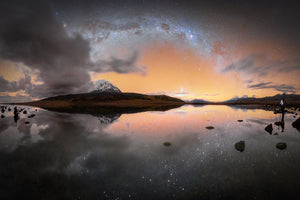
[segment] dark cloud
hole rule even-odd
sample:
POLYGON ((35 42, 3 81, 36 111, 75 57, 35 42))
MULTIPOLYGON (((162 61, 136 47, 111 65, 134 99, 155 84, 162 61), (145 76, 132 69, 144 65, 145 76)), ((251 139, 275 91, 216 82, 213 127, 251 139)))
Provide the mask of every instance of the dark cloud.
MULTIPOLYGON (((38 79, 44 84, 36 85, 26 85, 23 80, 17 84, 16 82, 9 83, 1 78, 1 91, 15 91, 18 89, 25 89, 32 97, 44 97, 61 94, 68 93, 86 92, 90 90, 92 85, 88 71, 93 69, 88 68, 90 62, 90 47, 88 41, 84 39, 78 34, 71 36, 67 34, 61 22, 58 21, 51 3, 47 2, 29 1, 17 1, 13 0, 11 1, 1 2, 0 9, 0 58, 17 62, 22 62, 32 69, 40 71, 38 79)), ((107 71, 106 69, 120 73, 136 72, 135 64, 138 54, 134 54, 129 60, 124 60, 112 57, 110 61, 99 61, 105 69, 101 70, 97 67, 96 71, 107 71)), ((137 28, 140 26, 136 23, 130 23, 120 27, 123 29, 137 28)), ((104 38, 110 36, 107 33, 104 38)))
POLYGON ((275 60, 271 59, 265 54, 253 54, 235 62, 225 67, 221 72, 224 73, 235 71, 244 73, 257 75, 261 77, 265 77, 266 76, 271 72, 287 73, 300 71, 300 60, 275 60))
POLYGON ((296 93, 296 88, 294 86, 283 84, 278 85, 276 84, 272 84, 272 82, 264 82, 256 84, 248 85, 248 88, 253 89, 273 89, 281 92, 290 93, 296 93))
POLYGON ((84 85, 90 81, 90 77, 84 67, 89 60, 89 44, 80 35, 68 36, 63 27, 57 20, 50 4, 45 2, 21 1, 11 1, 7 2, 1 2, 0 27, 0 52, 1 58, 18 62, 22 62, 31 68, 39 70, 39 77, 43 84, 26 89, 33 96, 49 96, 57 93, 76 92, 84 85))
POLYGON ((22 78, 18 81, 14 81, 10 82, 3 78, 4 77, 0 75, 0 83, 1 87, 0 88, 0 92, 15 92, 21 90, 25 90, 25 88, 30 85, 31 85, 31 77, 29 76, 25 76, 25 78, 22 78))

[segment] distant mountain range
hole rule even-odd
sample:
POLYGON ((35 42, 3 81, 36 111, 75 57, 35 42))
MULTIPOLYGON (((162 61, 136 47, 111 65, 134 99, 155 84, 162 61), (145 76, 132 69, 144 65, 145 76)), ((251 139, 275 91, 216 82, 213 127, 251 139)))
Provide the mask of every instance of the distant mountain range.
POLYGON ((267 97, 259 98, 251 97, 247 97, 235 98, 224 102, 224 103, 228 103, 245 104, 251 104, 256 103, 263 104, 261 103, 268 104, 279 104, 280 100, 283 99, 285 100, 286 104, 299 104, 300 102, 300 95, 296 94, 278 94, 276 95, 267 97))
POLYGON ((277 95, 266 97, 261 98, 249 97, 236 97, 232 99, 226 101, 220 102, 214 102, 208 101, 201 99, 195 99, 191 101, 190 101, 186 103, 193 104, 229 104, 227 105, 237 104, 279 104, 280 100, 283 99, 285 100, 287 106, 288 105, 300 105, 300 95, 296 94, 277 94, 277 95))
POLYGON ((268 105, 266 104, 278 105, 281 99, 285 98, 286 105, 300 105, 300 95, 294 94, 278 94, 274 96, 260 98, 248 97, 234 98, 230 100, 222 102, 212 102, 200 99, 195 99, 189 102, 185 102, 177 98, 164 95, 149 95, 134 93, 124 93, 118 88, 108 81, 104 80, 100 80, 95 84, 97 85, 96 89, 88 93, 74 94, 61 95, 31 102, 17 103, 14 104, 35 106, 51 110, 74 112, 96 112, 97 110, 101 112, 109 112, 113 111, 116 112, 123 111, 130 112, 135 111, 158 110, 164 110, 184 105, 185 104, 197 104, 204 105, 208 104, 213 105, 240 105, 255 104, 268 105))

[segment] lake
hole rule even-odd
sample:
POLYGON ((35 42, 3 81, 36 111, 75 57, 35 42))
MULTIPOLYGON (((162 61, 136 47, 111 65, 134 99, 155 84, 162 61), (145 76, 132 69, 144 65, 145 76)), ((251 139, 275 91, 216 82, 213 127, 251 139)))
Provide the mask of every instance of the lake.
POLYGON ((154 111, 126 114, 71 114, 47 111, 38 108, 19 106, 26 109, 27 114, 20 113, 16 123, 14 119, 13 110, 4 112, 4 118, 0 118, 0 199, 116 199, 296 199, 300 193, 300 132, 290 125, 299 117, 291 113, 286 113, 284 117, 284 124, 276 125, 274 123, 282 120, 282 114, 260 109, 252 109, 213 105, 199 106, 187 105, 166 111, 154 111), (287 147, 281 150, 275 146, 280 142, 286 143, 287 147), (264 128, 271 123, 273 128, 272 134, 268 133, 264 128), (235 143, 244 141, 245 147, 236 149, 235 143), (206 129, 211 125, 214 129, 206 129), (28 118, 34 112, 34 117, 28 118))

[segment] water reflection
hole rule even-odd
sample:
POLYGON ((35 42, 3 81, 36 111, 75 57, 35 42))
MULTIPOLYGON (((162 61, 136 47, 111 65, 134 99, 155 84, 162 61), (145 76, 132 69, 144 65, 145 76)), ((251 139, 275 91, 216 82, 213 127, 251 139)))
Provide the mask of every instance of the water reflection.
POLYGON ((300 166, 300 136, 297 130, 291 126, 294 119, 292 114, 286 113, 284 117, 285 123, 284 134, 270 136, 264 129, 266 125, 278 121, 279 116, 270 111, 258 109, 235 109, 225 106, 207 106, 199 107, 186 106, 164 112, 146 112, 130 114, 96 115, 52 112, 26 107, 28 114, 19 113, 20 119, 15 123, 13 117, 13 112, 5 112, 5 118, 0 119, 0 199, 22 198, 39 199, 169 199, 246 199, 250 198, 267 199, 291 198, 296 197, 300 188, 298 181, 300 177, 298 170, 300 166), (277 142, 284 142, 288 144, 288 148, 281 150, 276 148, 277 142), (244 143, 245 147, 237 151, 234 146, 239 141, 244 143), (213 130, 206 130, 206 126, 215 126, 213 130), (27 118, 31 114, 35 114, 34 118, 27 118), (29 120, 29 124, 24 123, 29 120))

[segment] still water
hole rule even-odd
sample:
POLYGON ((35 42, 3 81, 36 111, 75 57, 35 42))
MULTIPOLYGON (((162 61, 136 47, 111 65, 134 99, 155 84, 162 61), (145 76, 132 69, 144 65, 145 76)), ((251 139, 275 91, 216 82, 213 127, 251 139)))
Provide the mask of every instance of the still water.
POLYGON ((112 114, 108 115, 94 114, 73 114, 54 112, 24 106, 29 113, 19 115, 20 119, 15 123, 12 111, 3 113, 4 118, 0 118, 0 199, 26 198, 33 199, 296 199, 300 193, 300 133, 290 124, 299 117, 288 113, 284 117, 284 127, 274 125, 274 122, 281 121, 282 115, 260 109, 242 109, 225 106, 206 106, 196 107, 189 105, 166 111, 155 111, 130 114, 112 114), (244 141, 246 145, 244 151, 235 150, 235 142, 244 141), (287 148, 283 150, 276 148, 278 141, 287 143, 287 148), (266 133, 265 126, 273 123, 273 134, 266 133), (205 129, 208 126, 214 126, 212 130, 205 129), (27 118, 34 112, 35 117, 27 118))

